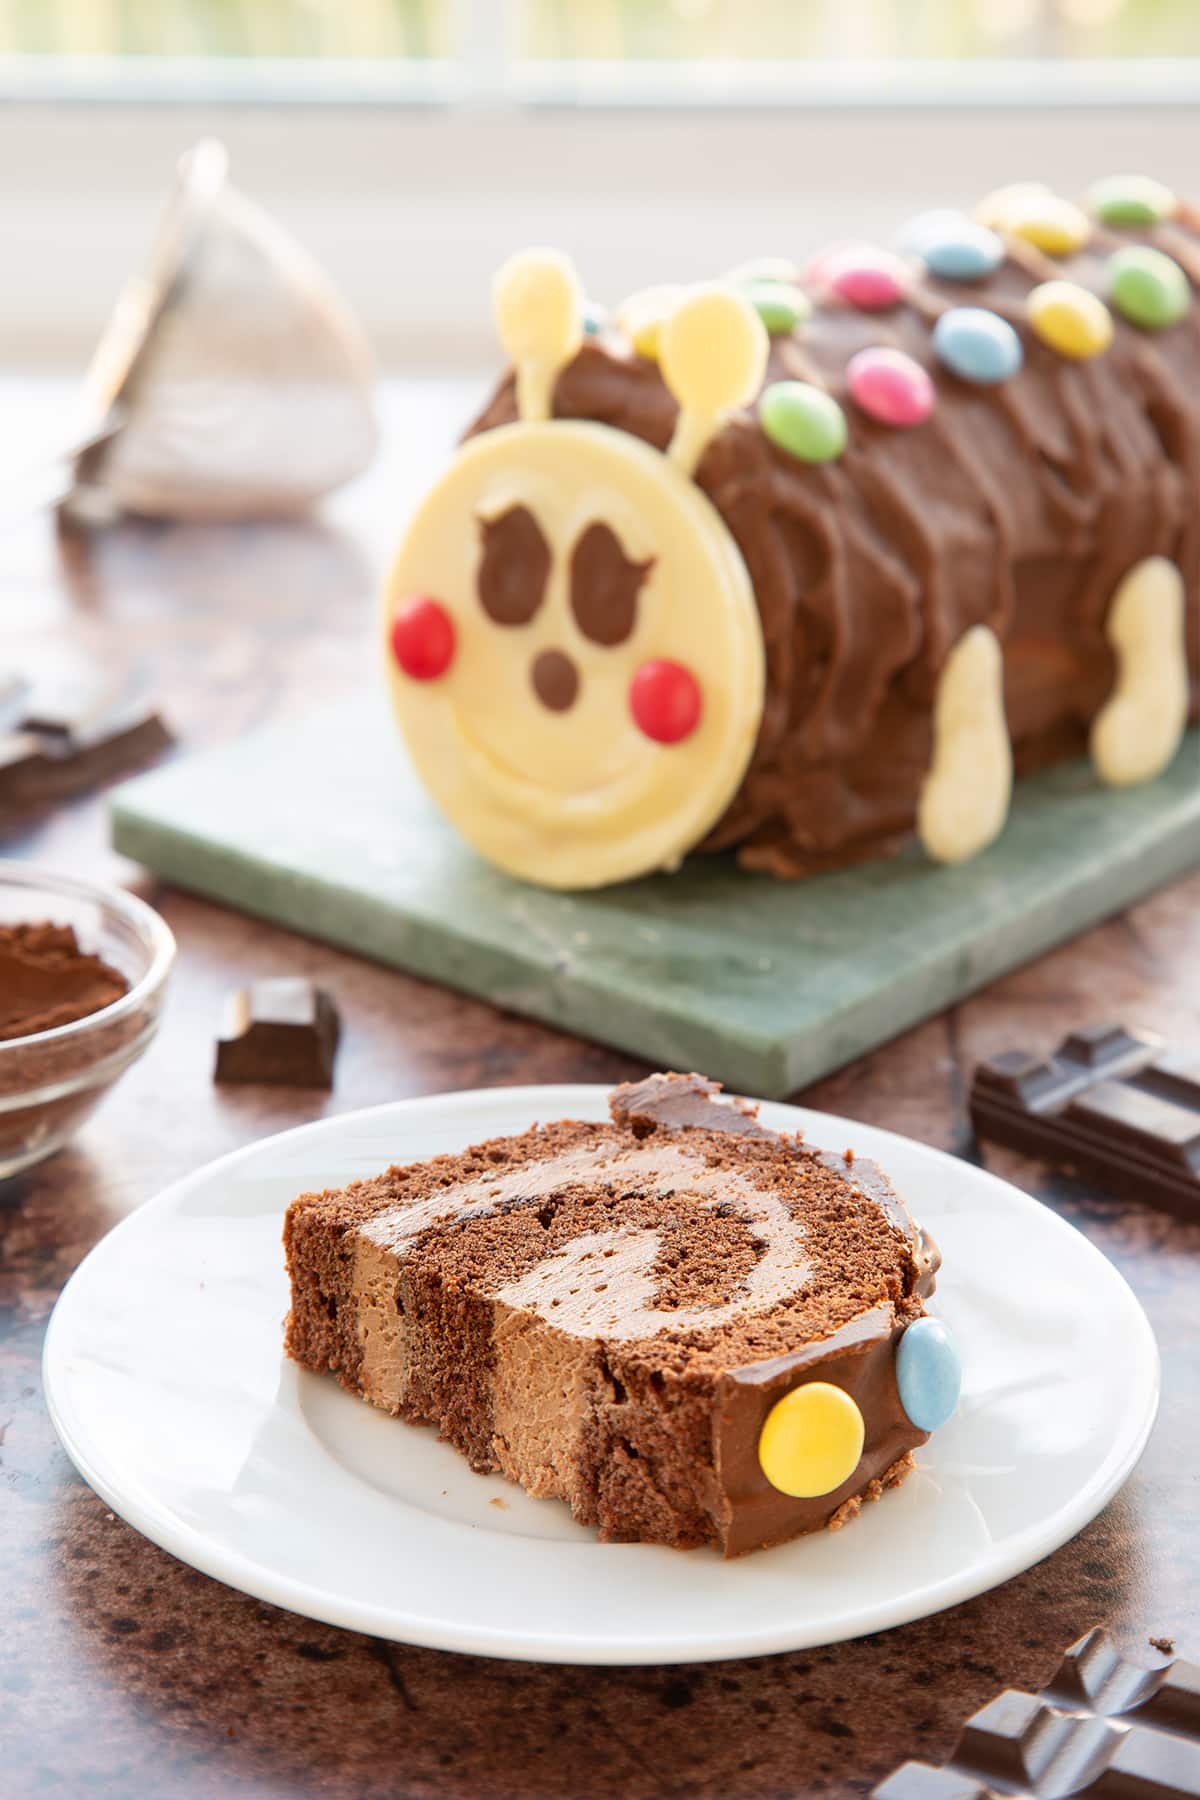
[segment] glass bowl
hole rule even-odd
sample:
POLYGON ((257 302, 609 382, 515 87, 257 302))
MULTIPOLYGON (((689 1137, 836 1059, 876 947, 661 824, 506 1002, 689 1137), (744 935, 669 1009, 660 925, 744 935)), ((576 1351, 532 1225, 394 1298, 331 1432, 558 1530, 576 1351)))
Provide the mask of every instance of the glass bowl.
POLYGON ((174 938, 164 921, 144 902, 120 890, 92 884, 25 863, 0 863, 0 923, 45 922, 74 927, 82 952, 96 954, 125 977, 130 989, 123 997, 85 1018, 47 1030, 0 1042, 0 1180, 34 1164, 64 1146, 128 1066, 140 1056, 155 1035, 175 949, 174 938))

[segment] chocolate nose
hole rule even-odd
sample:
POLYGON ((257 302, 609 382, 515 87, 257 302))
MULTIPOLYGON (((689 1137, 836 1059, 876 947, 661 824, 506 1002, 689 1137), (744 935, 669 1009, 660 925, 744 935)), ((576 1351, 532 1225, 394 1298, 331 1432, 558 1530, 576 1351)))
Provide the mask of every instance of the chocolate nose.
POLYGON ((578 693, 579 677, 575 664, 566 653, 552 649, 543 651, 535 658, 531 671, 532 685, 539 700, 549 709, 556 712, 566 711, 574 702, 578 693))

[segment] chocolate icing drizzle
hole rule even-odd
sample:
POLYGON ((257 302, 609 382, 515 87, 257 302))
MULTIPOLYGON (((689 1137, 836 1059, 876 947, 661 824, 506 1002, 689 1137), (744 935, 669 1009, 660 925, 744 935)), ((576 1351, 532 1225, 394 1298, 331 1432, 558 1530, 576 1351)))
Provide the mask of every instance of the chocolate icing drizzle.
POLYGON ((531 681, 538 698, 549 710, 559 712, 567 710, 573 705, 578 693, 579 677, 575 664, 566 653, 550 648, 538 654, 531 668, 531 681))
MULTIPOLYGON (((1132 233, 1095 228, 1078 256, 1054 260, 1015 238, 997 272, 969 286, 924 276, 895 310, 871 314, 822 302, 798 334, 773 338, 766 383, 789 378, 817 384, 844 404, 850 428, 846 452, 835 462, 807 465, 769 442, 752 411, 739 414, 708 444, 695 478, 727 522, 752 576, 767 652, 767 691, 757 746, 740 791, 701 849, 735 847, 742 863, 792 877, 894 848, 911 830, 931 751, 931 703, 946 654, 972 624, 987 624, 1004 645, 1006 713, 1019 773, 1083 752, 1090 722, 1112 686, 1114 669, 1104 627, 1109 601, 1122 575, 1147 555, 1163 554, 1179 564, 1186 586, 1194 719, 1200 711, 1200 307, 1169 329, 1146 333, 1114 314, 1115 342, 1092 362, 1070 362, 1040 342, 1025 323, 1026 296, 1037 283, 1060 277, 1102 294, 1107 256, 1128 242, 1149 242, 1170 255, 1200 285, 1200 217, 1187 207, 1172 222, 1132 233), (971 385, 943 370, 932 351, 931 328, 942 310, 962 304, 986 306, 1014 324, 1024 342, 1023 370, 994 388, 971 385), (880 425, 855 410, 846 393, 845 364, 869 345, 894 345, 928 368, 937 386, 937 408, 913 431, 880 425)), ((586 342, 555 384, 554 416, 601 421, 666 450, 677 411, 657 367, 612 333, 586 342)), ((515 418, 512 378, 507 376, 472 431, 490 429, 515 418)))
POLYGON ((480 602, 487 616, 499 626, 527 625, 542 605, 551 568, 551 550, 533 514, 526 506, 515 506, 493 519, 479 520, 482 549, 477 581, 480 602))
POLYGON ((625 642, 635 628, 639 592, 652 566, 652 559, 640 564, 627 557, 615 532, 605 522, 594 522, 584 529, 573 547, 570 559, 570 605, 578 628, 587 639, 606 648, 625 642))

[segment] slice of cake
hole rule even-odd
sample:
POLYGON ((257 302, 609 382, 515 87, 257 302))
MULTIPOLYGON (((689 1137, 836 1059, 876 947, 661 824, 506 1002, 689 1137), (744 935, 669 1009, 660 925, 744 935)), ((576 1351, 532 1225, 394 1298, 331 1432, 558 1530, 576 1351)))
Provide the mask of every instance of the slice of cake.
POLYGON ((333 1372, 350 1391, 411 1422, 432 1424, 480 1471, 500 1471, 535 1495, 561 1498, 605 1539, 719 1546, 728 1556, 846 1521, 911 1468, 911 1452, 954 1407, 958 1363, 942 1325, 923 1316, 939 1257, 874 1164, 815 1150, 759 1124, 754 1108, 698 1076, 659 1075, 614 1091, 609 1123, 559 1121, 291 1203, 283 1231, 293 1292, 286 1350, 305 1369, 333 1372))

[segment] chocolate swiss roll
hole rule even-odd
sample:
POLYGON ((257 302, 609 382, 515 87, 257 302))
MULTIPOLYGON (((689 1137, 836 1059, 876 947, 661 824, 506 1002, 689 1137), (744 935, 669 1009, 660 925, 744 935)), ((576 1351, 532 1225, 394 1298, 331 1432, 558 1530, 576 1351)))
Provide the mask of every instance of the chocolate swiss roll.
POLYGON ((1200 706, 1200 450, 1200 231, 1195 213, 1154 181, 1100 182, 1083 209, 1031 184, 992 195, 974 218, 944 212, 913 221, 890 251, 844 243, 797 268, 779 261, 744 267, 709 289, 659 289, 635 296, 598 328, 566 260, 541 252, 514 258, 496 280, 497 322, 514 363, 406 536, 384 602, 385 650, 397 712, 419 769, 448 816, 483 853, 511 872, 554 886, 589 886, 676 864, 690 850, 733 850, 745 865, 792 877, 892 850, 916 831, 931 856, 950 863, 980 852, 1004 828, 1013 775, 1090 753, 1097 781, 1120 785, 1152 779, 1170 763, 1200 706))

